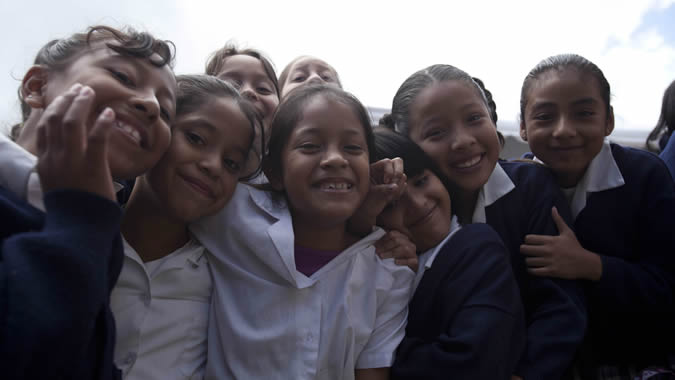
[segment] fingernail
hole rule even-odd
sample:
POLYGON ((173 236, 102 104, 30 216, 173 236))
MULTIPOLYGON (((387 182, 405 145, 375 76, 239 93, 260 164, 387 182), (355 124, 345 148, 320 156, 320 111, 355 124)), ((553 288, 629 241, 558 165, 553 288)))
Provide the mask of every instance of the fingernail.
POLYGON ((107 106, 101 114, 101 120, 105 121, 109 121, 113 119, 114 117, 114 113, 112 109, 108 107, 107 106))
POLYGON ((76 93, 79 93, 82 87, 83 86, 79 83, 75 83, 72 87, 71 85, 70 91, 72 91, 76 93))
POLYGON ((80 96, 87 97, 91 96, 94 93, 90 86, 84 86, 80 91, 80 96))

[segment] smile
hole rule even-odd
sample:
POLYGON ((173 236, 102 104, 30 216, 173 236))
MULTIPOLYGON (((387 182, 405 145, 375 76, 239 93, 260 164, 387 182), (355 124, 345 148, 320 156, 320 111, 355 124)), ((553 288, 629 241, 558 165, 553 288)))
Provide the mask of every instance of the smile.
POLYGON ((466 169, 471 168, 477 165, 482 159, 485 153, 481 153, 464 161, 456 163, 451 166, 453 166, 459 169, 466 169))
POLYGON ((134 127, 120 120, 116 120, 115 124, 118 129, 126 136, 139 146, 141 146, 142 139, 140 134, 138 130, 134 127))
POLYGON ((409 225, 410 228, 418 226, 423 224, 427 222, 431 217, 439 205, 435 204, 426 214, 416 221, 409 225))
POLYGON ((209 199, 214 199, 215 195, 208 185, 194 178, 186 176, 180 175, 180 178, 199 194, 209 199))
POLYGON ((320 190, 324 191, 335 192, 348 191, 352 189, 353 188, 353 184, 345 182, 323 182, 318 185, 320 190))

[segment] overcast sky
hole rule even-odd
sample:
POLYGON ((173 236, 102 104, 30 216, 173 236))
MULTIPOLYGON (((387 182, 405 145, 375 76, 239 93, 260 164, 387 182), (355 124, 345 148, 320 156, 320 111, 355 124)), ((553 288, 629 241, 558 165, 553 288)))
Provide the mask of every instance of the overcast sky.
POLYGON ((177 47, 176 73, 202 73, 207 56, 229 40, 262 50, 272 58, 279 72, 296 56, 306 54, 318 56, 333 65, 340 74, 344 86, 368 106, 390 107, 393 95, 404 79, 415 71, 435 63, 452 64, 483 80, 497 102, 500 121, 517 121, 520 87, 527 72, 540 60, 550 55, 571 52, 580 54, 600 65, 611 85, 618 128, 649 130, 657 121, 663 92, 675 75, 675 0, 588 0, 434 1, 422 0, 388 1, 348 0, 327 2, 319 1, 175 0, 57 1, 0 0, 0 32, 2 39, 0 66, 0 126, 7 126, 20 120, 16 89, 39 48, 50 39, 65 36, 94 24, 127 25, 154 33, 158 37, 173 40, 177 47))

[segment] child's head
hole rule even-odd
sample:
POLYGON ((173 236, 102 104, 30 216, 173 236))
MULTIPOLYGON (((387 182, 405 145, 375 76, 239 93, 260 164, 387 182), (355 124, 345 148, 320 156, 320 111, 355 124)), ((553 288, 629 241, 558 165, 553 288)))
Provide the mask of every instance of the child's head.
POLYGON ((218 211, 230 200, 239 179, 252 173, 247 173, 247 162, 251 154, 256 128, 259 118, 253 105, 241 96, 233 86, 217 78, 204 75, 184 75, 177 77, 178 88, 176 117, 172 125, 172 138, 168 149, 157 165, 137 181, 137 186, 150 190, 159 203, 176 217, 188 223, 218 211))
POLYGON ((280 74, 279 81, 281 98, 285 98, 292 90, 307 84, 327 84, 334 85, 342 89, 342 86, 337 72, 333 67, 322 60, 311 56, 300 56, 289 63, 280 74))
POLYGON ((170 42, 157 40, 149 34, 128 29, 123 31, 103 26, 91 27, 88 32, 75 34, 70 37, 49 42, 38 52, 34 64, 24 76, 20 90, 20 98, 25 120, 16 141, 32 152, 37 153, 37 135, 36 127, 43 110, 57 97, 76 83, 91 87, 95 93, 94 105, 88 118, 90 127, 96 118, 107 106, 115 112, 115 131, 110 134, 108 159, 113 177, 118 180, 132 178, 146 171, 156 163, 168 146, 170 138, 169 126, 175 114, 175 78, 170 65, 173 59, 173 52, 170 42))
POLYGON ((224 47, 213 53, 206 64, 206 74, 215 76, 230 83, 255 105, 256 109, 261 115, 266 132, 267 131, 274 113, 279 103, 280 93, 279 85, 273 64, 263 53, 254 49, 241 49, 232 43, 227 43, 224 47))
POLYGON ((663 94, 661 112, 657 123, 653 130, 650 133, 647 139, 647 147, 655 151, 659 151, 664 148, 669 137, 675 130, 675 82, 673 80, 663 94), (651 148, 651 141, 657 140, 661 139, 661 141, 657 141, 658 149, 651 148))
POLYGON ((610 104, 610 86, 602 71, 594 64, 581 56, 572 54, 565 54, 550 57, 540 62, 526 77, 521 92, 521 137, 528 142, 532 152, 555 172, 560 184, 565 187, 574 186, 583 175, 590 162, 600 152, 605 137, 611 133, 614 127, 614 120, 612 108, 610 104))
POLYGON ((374 160, 375 154, 369 116, 362 104, 353 96, 334 86, 314 85, 304 87, 293 92, 279 107, 272 123, 267 155, 263 158, 263 167, 272 187, 286 195, 295 223, 311 223, 315 225, 343 223, 354 213, 364 199, 369 189, 369 164, 374 160))
POLYGON ((404 135, 386 128, 379 127, 374 130, 377 159, 393 158, 398 157, 402 158, 404 163, 404 171, 408 179, 406 190, 397 201, 387 206, 378 217, 377 224, 388 230, 396 230, 407 235, 416 246, 419 252, 423 252, 437 245, 446 237, 450 230, 451 218, 451 203, 448 191, 434 163, 418 145, 404 135))
POLYGON ((486 183, 496 164, 500 150, 500 139, 496 129, 496 110, 481 83, 463 71, 450 65, 434 65, 415 73, 405 80, 394 97, 391 114, 382 119, 382 123, 408 136, 416 143, 433 159, 440 171, 459 193, 475 193, 486 183))

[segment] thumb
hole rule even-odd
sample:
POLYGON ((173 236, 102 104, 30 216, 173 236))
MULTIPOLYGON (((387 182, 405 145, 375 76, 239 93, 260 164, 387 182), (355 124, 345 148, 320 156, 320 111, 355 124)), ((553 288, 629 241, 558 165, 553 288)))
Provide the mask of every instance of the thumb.
POLYGON ((555 223, 557 228, 560 235, 569 231, 570 231, 570 229, 566 223, 560 215, 555 205, 552 209, 552 217, 555 223))

